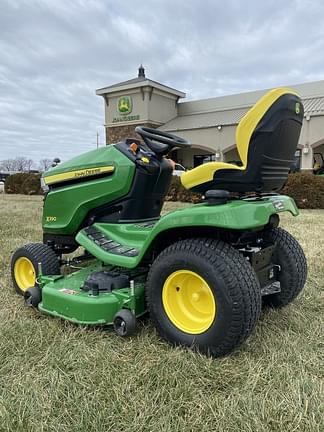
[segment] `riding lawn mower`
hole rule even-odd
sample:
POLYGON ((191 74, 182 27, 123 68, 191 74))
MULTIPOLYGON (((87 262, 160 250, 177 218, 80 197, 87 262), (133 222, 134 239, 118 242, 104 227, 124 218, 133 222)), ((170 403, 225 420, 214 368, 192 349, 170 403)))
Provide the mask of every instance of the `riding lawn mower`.
POLYGON ((136 131, 141 140, 131 138, 78 156, 45 172, 42 179, 46 187, 43 212, 43 243, 26 244, 14 252, 11 262, 12 279, 16 291, 24 296, 26 303, 44 313, 82 325, 103 326, 112 325, 119 336, 129 336, 136 330, 136 319, 147 312, 160 335, 173 345, 188 346, 215 357, 227 354, 240 345, 251 333, 259 317, 263 305, 280 308, 290 303, 301 291, 306 281, 307 265, 303 250, 294 237, 279 227, 281 212, 288 212, 297 217, 298 210, 292 198, 278 194, 286 180, 297 146, 303 118, 303 106, 298 95, 290 89, 281 88, 270 91, 257 102, 240 121, 236 131, 236 143, 241 162, 240 166, 223 162, 208 162, 184 173, 180 178, 183 187, 202 195, 203 202, 160 215, 172 176, 172 164, 167 156, 175 148, 190 148, 188 140, 155 129, 137 126, 136 131))

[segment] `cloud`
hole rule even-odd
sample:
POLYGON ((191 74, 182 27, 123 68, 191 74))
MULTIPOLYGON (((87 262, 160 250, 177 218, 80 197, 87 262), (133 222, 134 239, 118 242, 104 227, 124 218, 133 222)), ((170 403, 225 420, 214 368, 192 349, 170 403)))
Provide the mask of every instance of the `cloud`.
POLYGON ((287 84, 324 79, 324 28, 322 24, 324 13, 324 3, 319 0, 282 2, 273 0, 262 2, 252 1, 240 2, 232 0, 225 2, 189 0, 185 2, 178 0, 144 0, 137 2, 126 0, 119 2, 108 0, 76 0, 69 2, 62 0, 2 0, 0 19, 0 159, 18 156, 25 156, 38 160, 45 157, 65 159, 95 147, 96 133, 100 131, 100 142, 104 143, 104 112, 102 99, 95 95, 95 89, 120 81, 135 77, 139 63, 143 63, 150 78, 186 92, 189 99, 202 98, 287 84))

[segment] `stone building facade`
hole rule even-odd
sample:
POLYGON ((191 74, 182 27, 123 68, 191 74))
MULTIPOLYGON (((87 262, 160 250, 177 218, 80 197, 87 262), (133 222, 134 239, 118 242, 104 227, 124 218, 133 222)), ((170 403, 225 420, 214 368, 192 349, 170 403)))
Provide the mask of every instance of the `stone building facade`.
POLYGON ((137 135, 135 131, 135 127, 139 125, 145 127, 156 128, 156 125, 149 123, 141 123, 137 124, 130 124, 115 126, 107 126, 106 129, 106 144, 109 144, 118 142, 126 138, 133 138, 140 139, 142 138, 138 135, 137 135))
MULTIPOLYGON (((140 66, 137 77, 133 79, 96 90, 96 94, 104 98, 105 116, 106 140, 107 145, 127 137, 136 137, 134 130, 137 125, 156 128, 176 134, 190 140, 193 146, 189 149, 177 151, 171 156, 187 168, 196 166, 209 160, 238 161, 239 157, 236 149, 235 132, 237 125, 242 117, 267 90, 263 90, 193 101, 183 102, 186 94, 145 77, 144 67, 140 66)), ((324 155, 324 81, 318 81, 290 86, 302 96, 305 112, 304 121, 296 155, 296 159, 301 169, 312 170, 317 155, 324 155)))

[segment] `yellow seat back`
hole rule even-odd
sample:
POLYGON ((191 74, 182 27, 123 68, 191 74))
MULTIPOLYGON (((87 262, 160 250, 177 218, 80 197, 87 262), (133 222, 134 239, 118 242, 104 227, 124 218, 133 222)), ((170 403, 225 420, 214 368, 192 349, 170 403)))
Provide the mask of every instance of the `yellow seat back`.
POLYGON ((265 114, 270 108, 277 99, 283 95, 287 93, 297 95, 297 93, 292 90, 288 88, 276 88, 268 92, 262 97, 257 102, 244 116, 240 121, 237 127, 236 132, 236 143, 238 152, 244 168, 247 166, 248 151, 251 138, 253 133, 257 126, 259 122, 265 114))

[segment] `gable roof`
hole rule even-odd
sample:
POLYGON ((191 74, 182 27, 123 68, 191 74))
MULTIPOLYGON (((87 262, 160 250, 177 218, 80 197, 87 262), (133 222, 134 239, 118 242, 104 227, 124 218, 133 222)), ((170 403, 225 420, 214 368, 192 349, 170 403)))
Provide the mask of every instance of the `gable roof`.
POLYGON ((140 76, 135 78, 121 82, 105 87, 97 89, 96 92, 97 95, 102 95, 119 91, 132 89, 133 88, 148 86, 153 87, 158 89, 175 95, 180 98, 184 98, 186 95, 185 93, 165 85, 153 80, 149 79, 144 76, 140 76))

